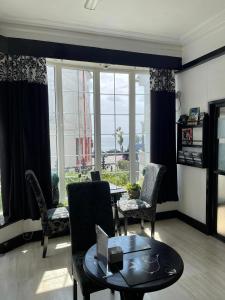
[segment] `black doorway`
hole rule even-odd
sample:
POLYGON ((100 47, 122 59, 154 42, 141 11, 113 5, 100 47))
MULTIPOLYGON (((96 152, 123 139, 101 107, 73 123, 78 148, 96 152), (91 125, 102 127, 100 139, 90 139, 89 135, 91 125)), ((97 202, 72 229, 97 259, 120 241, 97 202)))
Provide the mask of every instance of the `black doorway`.
POLYGON ((207 224, 208 232, 213 235, 225 241, 225 99, 221 99, 213 102, 209 102, 209 126, 210 130, 209 137, 209 160, 208 177, 208 181, 207 188, 208 186, 207 197, 207 224))

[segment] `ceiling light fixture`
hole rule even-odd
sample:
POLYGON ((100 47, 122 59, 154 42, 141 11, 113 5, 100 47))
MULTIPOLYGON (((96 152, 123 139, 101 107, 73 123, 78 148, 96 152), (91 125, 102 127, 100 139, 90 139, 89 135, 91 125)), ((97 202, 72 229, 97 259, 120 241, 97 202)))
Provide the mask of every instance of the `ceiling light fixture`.
POLYGON ((95 9, 97 5, 99 0, 86 0, 85 3, 84 7, 87 9, 92 10, 94 10, 95 9))

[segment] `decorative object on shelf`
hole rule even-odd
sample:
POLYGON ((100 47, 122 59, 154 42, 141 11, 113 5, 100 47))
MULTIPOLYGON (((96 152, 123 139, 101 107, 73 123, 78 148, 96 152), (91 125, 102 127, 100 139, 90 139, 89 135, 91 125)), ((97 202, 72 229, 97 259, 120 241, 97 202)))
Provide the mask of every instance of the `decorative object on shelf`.
POLYGON ((194 123, 189 124, 185 124, 180 122, 177 123, 177 163, 180 164, 197 167, 202 168, 206 168, 208 161, 208 114, 203 112, 199 115, 197 124, 196 122, 197 118, 198 111, 199 113, 199 108, 194 108, 196 109, 191 109, 193 113, 193 116, 196 115, 194 123))
POLYGON ((182 144, 183 144, 186 145, 184 144, 191 145, 193 142, 193 128, 182 128, 182 144))
POLYGON ((131 184, 133 183, 128 183, 126 186, 127 191, 129 196, 129 199, 139 199, 140 196, 140 192, 141 188, 139 184, 135 183, 131 184))
POLYGON ((200 109, 200 107, 194 107, 196 108, 191 108, 189 112, 189 116, 187 122, 188 125, 197 125, 199 121, 200 109))
POLYGON ((189 115, 184 114, 182 115, 181 115, 178 121, 178 123, 185 125, 187 124, 188 116, 189 115))
POLYGON ((199 123, 202 124, 206 113, 205 112, 201 112, 199 116, 199 123))

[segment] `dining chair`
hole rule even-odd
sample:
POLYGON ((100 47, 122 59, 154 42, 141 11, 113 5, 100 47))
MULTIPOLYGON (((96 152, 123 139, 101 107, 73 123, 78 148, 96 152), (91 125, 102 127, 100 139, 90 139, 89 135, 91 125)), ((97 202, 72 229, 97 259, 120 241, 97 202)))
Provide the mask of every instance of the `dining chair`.
POLYGON ((94 182, 86 182, 74 183, 67 185, 67 189, 69 205, 70 225, 72 256, 73 293, 73 299, 77 300, 77 282, 79 283, 84 300, 90 300, 90 294, 103 289, 103 287, 95 283, 87 277, 84 271, 83 264, 84 255, 89 248, 96 243, 96 238, 95 225, 98 224, 108 235, 110 237, 114 236, 114 230, 109 183, 104 181, 98 181, 94 182))
POLYGON ((91 180, 94 181, 100 181, 101 180, 100 173, 99 171, 92 171, 90 172, 91 178, 91 180))
POLYGON ((124 227, 125 235, 127 235, 127 221, 130 217, 134 218, 141 219, 141 228, 144 229, 144 220, 150 221, 151 225, 151 237, 154 237, 155 226, 156 210, 157 203, 161 184, 163 177, 166 171, 166 167, 162 165, 150 163, 146 166, 144 175, 144 179, 143 184, 141 190, 139 199, 121 200, 118 204, 118 210, 124 217, 124 227))
POLYGON ((41 244, 43 247, 43 253, 42 257, 44 258, 46 257, 48 242, 48 238, 54 234, 66 231, 69 227, 69 213, 67 207, 62 207, 47 209, 46 202, 41 188, 37 178, 35 174, 32 170, 26 170, 25 175, 26 181, 32 192, 32 193, 36 200, 40 211, 41 221, 43 234, 41 244))

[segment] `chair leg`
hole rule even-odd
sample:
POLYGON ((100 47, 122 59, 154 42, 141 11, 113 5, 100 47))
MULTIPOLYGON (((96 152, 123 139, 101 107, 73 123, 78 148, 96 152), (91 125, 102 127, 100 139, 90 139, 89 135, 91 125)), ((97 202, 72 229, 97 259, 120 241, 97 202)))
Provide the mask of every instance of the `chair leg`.
POLYGON ((151 238, 154 238, 155 228, 155 221, 152 221, 151 224, 151 238))
POLYGON ((41 257, 45 258, 46 257, 48 242, 48 236, 44 236, 43 252, 43 256, 41 257))
POLYGON ((43 246, 44 242, 44 234, 42 234, 41 242, 41 246, 43 246))
POLYGON ((124 217, 124 232, 126 236, 127 234, 127 217, 124 217))
POLYGON ((144 227, 144 219, 142 217, 141 222, 141 228, 143 231, 144 227))
POLYGON ((73 283, 73 300, 77 300, 77 282, 74 278, 73 283))

